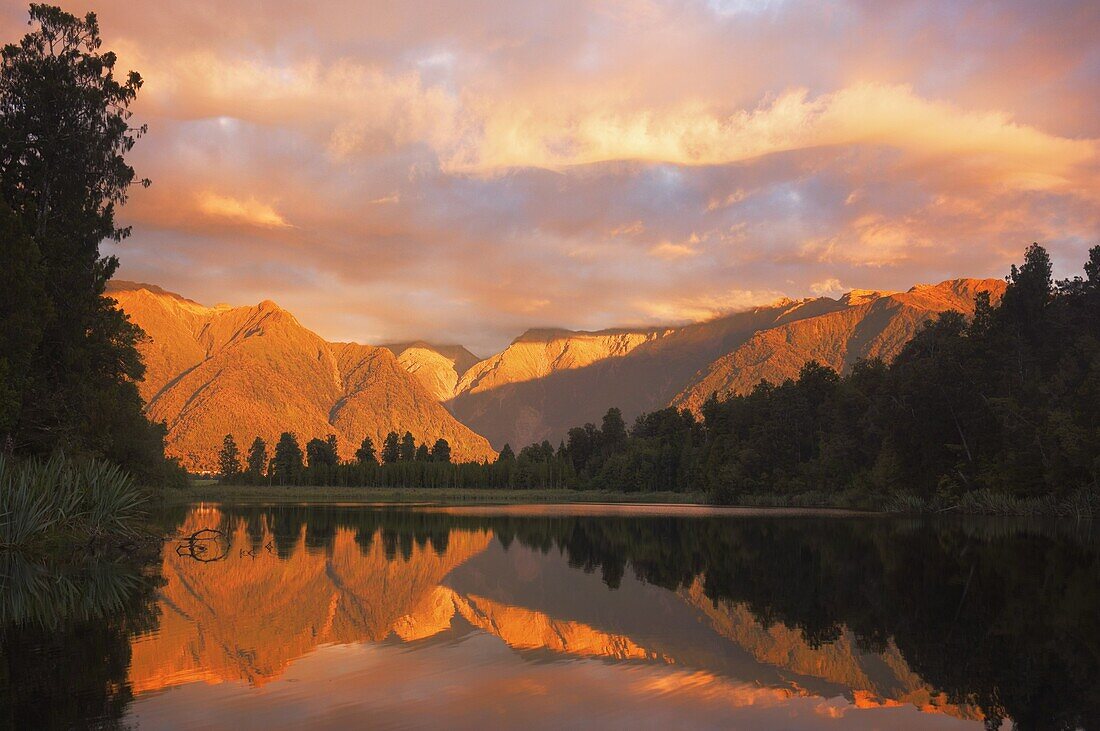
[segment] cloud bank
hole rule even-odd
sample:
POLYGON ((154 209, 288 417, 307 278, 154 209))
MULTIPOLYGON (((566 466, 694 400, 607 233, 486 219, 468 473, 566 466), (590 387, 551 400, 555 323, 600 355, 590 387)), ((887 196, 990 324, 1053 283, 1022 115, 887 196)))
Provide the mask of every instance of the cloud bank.
MULTIPOLYGON (((377 342, 417 338, 464 343, 485 354, 529 326, 597 327, 700 319, 783 296, 798 297, 853 287, 897 289, 954 276, 999 276, 1033 239, 1049 245, 1063 275, 1074 271, 1100 236, 1100 6, 1084 1, 980 3, 842 0, 826 3, 693 0, 579 0, 550 4, 483 0, 410 3, 274 0, 262 4, 201 1, 168 5, 103 0, 69 6, 98 11, 107 46, 147 79, 134 112, 151 130, 132 152, 132 163, 154 186, 134 193, 122 216, 135 235, 116 250, 126 278, 151 281, 206 302, 276 299, 327 338, 377 342)), ((25 7, 0 9, 0 33, 9 41, 25 32, 25 7)))

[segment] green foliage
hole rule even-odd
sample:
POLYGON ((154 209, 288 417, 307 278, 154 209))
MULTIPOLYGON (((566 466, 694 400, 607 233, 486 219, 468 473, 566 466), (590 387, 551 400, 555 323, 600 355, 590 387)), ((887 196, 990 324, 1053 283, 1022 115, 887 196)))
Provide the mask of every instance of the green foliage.
POLYGON ((115 208, 125 202, 136 175, 124 158, 144 130, 129 127, 129 108, 142 84, 136 72, 116 79, 114 53, 102 51, 95 14, 79 18, 54 7, 34 4, 29 11, 34 31, 0 51, 0 298, 0 319, 5 323, 0 352, 0 438, 15 454, 44 456, 60 449, 69 454, 104 458, 128 467, 140 481, 161 483, 181 479, 179 467, 165 461, 163 454, 164 427, 147 422, 136 384, 145 372, 135 346, 143 335, 102 293, 118 265, 114 257, 100 257, 99 245, 104 239, 123 240, 130 232, 115 225, 115 208))
POLYGON ((132 477, 119 467, 101 460, 72 460, 56 455, 46 460, 34 459, 16 460, 0 455, 0 548, 26 548, 49 542, 72 542, 93 540, 109 535, 128 536, 134 533, 138 521, 143 517, 148 495, 136 485, 132 477))
POLYGON ((0 201, 0 261, 3 265, 0 275, 0 310, 3 314, 4 327, 0 329, 0 435, 10 434, 17 422, 21 409, 22 399, 33 355, 37 351, 42 335, 41 324, 49 311, 44 285, 40 276, 41 254, 35 241, 24 232, 21 221, 4 201, 0 201))
POLYGON ((855 487, 867 493, 898 496, 894 505, 937 506, 974 512, 1031 512, 1049 496, 1048 512, 1062 511, 1061 503, 1081 491, 1097 491, 1100 483, 1100 332, 1100 247, 1093 249, 1086 267, 1087 277, 1052 284, 1050 258, 1040 245, 1030 246, 1022 266, 1012 268, 1002 302, 997 307, 981 296, 971 323, 954 311, 929 320, 889 366, 879 362, 858 362, 844 379, 816 364, 807 364, 798 378, 779 385, 761 383, 749 394, 707 403, 704 409, 707 441, 702 472, 710 495, 718 502, 742 502, 747 495, 766 493, 838 492, 855 487))
POLYGON ((329 467, 335 466, 338 462, 338 458, 335 435, 330 435, 324 440, 314 438, 307 443, 306 452, 307 463, 310 468, 329 467))

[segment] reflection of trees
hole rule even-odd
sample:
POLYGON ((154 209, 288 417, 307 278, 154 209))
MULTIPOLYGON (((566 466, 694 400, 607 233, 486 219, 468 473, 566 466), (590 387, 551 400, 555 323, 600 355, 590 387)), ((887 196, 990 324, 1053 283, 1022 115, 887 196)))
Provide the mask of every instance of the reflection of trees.
POLYGON ((131 638, 134 634, 150 631, 156 624, 155 578, 134 562, 89 559, 63 564, 10 552, 0 552, 0 725, 11 728, 81 728, 90 726, 110 728, 119 726, 132 697, 127 681, 131 638))
POLYGON ((931 522, 918 520, 766 518, 480 517, 420 511, 282 507, 224 510, 223 521, 273 526, 277 544, 289 547, 304 531, 309 545, 320 551, 339 525, 354 528, 362 546, 378 535, 390 560, 408 560, 413 544, 444 550, 451 529, 488 529, 506 549, 514 542, 539 551, 563 550, 571 566, 589 572, 600 571, 605 583, 614 589, 628 570, 647 582, 673 590, 686 588, 701 576, 705 593, 712 601, 743 604, 764 624, 779 622, 799 630, 813 646, 835 640, 846 626, 866 649, 881 651, 892 637, 912 670, 956 702, 980 705, 994 726, 1003 715, 1013 718, 1023 728, 1068 728, 1097 726, 1100 710, 1100 551, 1095 540, 1027 524, 1003 521, 931 522))
POLYGON ((0 553, 0 624, 36 624, 48 627, 60 626, 68 621, 93 619, 121 611, 130 596, 138 589, 143 580, 133 566, 111 561, 90 561, 64 566, 33 560, 21 553, 4 551, 0 553))

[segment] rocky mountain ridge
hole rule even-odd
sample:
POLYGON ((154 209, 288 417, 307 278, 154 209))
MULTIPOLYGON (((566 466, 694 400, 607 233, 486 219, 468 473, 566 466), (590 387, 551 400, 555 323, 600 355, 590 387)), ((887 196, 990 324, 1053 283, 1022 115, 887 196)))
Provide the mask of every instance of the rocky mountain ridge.
POLYGON ((268 441, 270 451, 282 431, 294 431, 301 442, 335 432, 341 457, 349 460, 364 436, 370 436, 379 450, 387 431, 411 431, 419 442, 447 439, 457 460, 487 460, 496 456, 486 440, 455 420, 434 395, 385 348, 349 343, 329 343, 301 325, 293 315, 269 300, 247 307, 205 307, 180 296, 140 284, 116 281, 108 293, 148 335, 140 347, 148 371, 140 387, 150 419, 167 424, 166 452, 192 471, 214 471, 223 435, 233 433, 243 452, 257 435, 268 441))
POLYGON ((326 342, 269 299, 253 307, 206 306, 151 285, 114 282, 110 294, 151 337, 141 348, 149 371, 140 387, 151 417, 169 424, 169 450, 191 468, 210 469, 223 434, 242 432, 249 442, 254 432, 269 440, 288 427, 305 439, 336 432, 343 456, 349 457, 364 434, 379 444, 387 430, 411 430, 418 440, 449 439, 457 459, 484 459, 508 442, 514 448, 546 439, 556 444, 570 427, 599 420, 609 407, 619 407, 628 423, 641 413, 670 406, 698 411, 709 395, 747 392, 763 378, 777 383, 794 375, 811 358, 843 372, 862 357, 892 358, 926 320, 948 309, 971 315, 980 291, 998 300, 1006 285, 1000 279, 956 279, 903 291, 853 290, 836 299, 825 297, 789 300, 689 325, 586 331, 543 328, 527 330, 500 352, 481 360, 461 345, 436 345, 421 341, 376 346, 326 342))

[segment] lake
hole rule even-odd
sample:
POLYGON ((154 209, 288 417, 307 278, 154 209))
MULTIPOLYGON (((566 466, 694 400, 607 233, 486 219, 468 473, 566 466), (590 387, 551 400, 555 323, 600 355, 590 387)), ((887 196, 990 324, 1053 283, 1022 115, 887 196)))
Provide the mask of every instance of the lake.
POLYGON ((61 569, 4 556, 2 657, 3 723, 16 728, 135 727, 144 729, 453 728, 828 728, 881 729, 1094 728, 1100 718, 1100 547, 1090 524, 732 512, 692 508, 559 506, 480 508, 195 505, 164 514, 165 540, 145 563, 73 561, 61 569))

